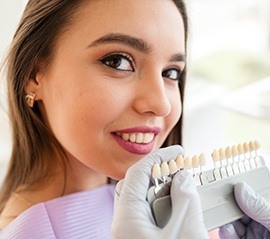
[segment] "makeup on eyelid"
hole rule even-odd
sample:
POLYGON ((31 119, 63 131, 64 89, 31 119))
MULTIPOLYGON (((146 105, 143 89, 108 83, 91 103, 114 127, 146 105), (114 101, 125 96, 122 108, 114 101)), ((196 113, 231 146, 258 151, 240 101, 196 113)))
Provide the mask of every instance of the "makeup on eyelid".
MULTIPOLYGON (((119 33, 109 33, 109 34, 102 36, 94 41, 88 45, 88 48, 93 48, 102 46, 103 47, 111 46, 123 48, 123 49, 127 48, 134 52, 134 54, 141 53, 145 55, 151 55, 155 51, 150 44, 143 39, 138 38, 130 35, 119 33)), ((118 50, 101 57, 100 61, 109 67, 122 71, 134 71, 135 67, 135 60, 131 54, 124 51, 118 50), (118 69, 112 65, 105 61, 107 57, 111 60, 116 60, 116 57, 118 57, 118 60, 124 60, 129 61, 130 65, 130 69, 124 69, 120 68, 118 69)), ((186 55, 181 53, 176 53, 169 57, 166 64, 176 62, 182 64, 179 65, 167 67, 161 70, 161 75, 172 80, 180 81, 182 72, 186 66, 182 66, 186 61, 186 55)))

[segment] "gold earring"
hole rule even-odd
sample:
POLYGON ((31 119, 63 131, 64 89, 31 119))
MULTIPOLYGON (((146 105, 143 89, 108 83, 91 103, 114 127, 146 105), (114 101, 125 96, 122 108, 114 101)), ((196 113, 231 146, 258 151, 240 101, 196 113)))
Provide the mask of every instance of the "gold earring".
POLYGON ((34 104, 35 96, 36 96, 35 93, 28 93, 25 97, 26 101, 28 105, 28 106, 32 108, 34 104))

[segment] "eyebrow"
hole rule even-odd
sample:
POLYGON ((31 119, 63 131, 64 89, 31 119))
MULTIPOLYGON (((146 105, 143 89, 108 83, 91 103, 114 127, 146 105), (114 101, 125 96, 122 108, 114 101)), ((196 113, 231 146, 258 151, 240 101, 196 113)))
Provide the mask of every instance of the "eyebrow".
MULTIPOLYGON (((109 33, 97 39, 91 43, 88 47, 95 47, 103 44, 114 43, 120 43, 130 47, 143 53, 151 53, 153 50, 152 46, 146 42, 142 39, 131 36, 126 34, 116 33, 109 33)), ((170 59, 171 62, 176 62, 181 61, 185 62, 186 60, 186 55, 184 54, 174 54, 170 59)))
POLYGON ((117 43, 121 43, 125 45, 129 46, 141 52, 148 53, 149 53, 152 51, 152 47, 147 43, 143 40, 135 37, 124 34, 113 33, 109 33, 99 38, 90 44, 88 47, 93 47, 97 46, 101 44, 111 43, 113 42, 117 43))
POLYGON ((176 54, 171 57, 169 61, 172 62, 186 62, 186 55, 184 54, 179 54, 181 53, 177 54, 176 54))

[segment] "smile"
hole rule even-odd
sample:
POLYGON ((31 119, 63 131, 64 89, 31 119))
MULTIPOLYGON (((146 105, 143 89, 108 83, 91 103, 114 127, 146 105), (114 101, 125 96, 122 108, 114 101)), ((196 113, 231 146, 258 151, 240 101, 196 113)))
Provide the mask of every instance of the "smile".
POLYGON ((159 127, 154 127, 143 126, 139 127, 135 127, 116 131, 111 134, 116 142, 120 146, 125 150, 131 153, 136 154, 144 155, 149 153, 154 149, 155 141, 156 136, 161 132, 161 128, 159 127))
POLYGON ((154 138, 155 134, 153 133, 145 133, 141 132, 135 133, 123 133, 117 132, 116 135, 126 141, 129 141, 133 143, 142 144, 146 144, 151 142, 154 138))

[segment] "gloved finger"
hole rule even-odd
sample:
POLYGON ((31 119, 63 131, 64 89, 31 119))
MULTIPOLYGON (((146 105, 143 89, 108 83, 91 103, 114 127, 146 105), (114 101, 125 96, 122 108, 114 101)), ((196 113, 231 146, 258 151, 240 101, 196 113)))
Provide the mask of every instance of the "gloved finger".
POLYGON ((235 230, 235 228, 232 224, 228 224, 223 226, 219 229, 219 235, 220 239, 241 239, 237 234, 235 230))
POLYGON ((244 216, 239 220, 242 224, 247 225, 253 220, 248 216, 246 215, 244 216))
POLYGON ((115 191, 115 197, 119 198, 118 197, 120 196, 122 188, 124 183, 124 179, 121 180, 117 182, 119 183, 116 184, 115 191))
MULTIPOLYGON (((165 228, 172 232, 176 230, 181 230, 182 227, 186 234, 193 238, 208 238, 207 231, 204 224, 200 200, 199 197, 194 180, 191 175, 187 171, 183 170, 178 172, 174 177, 172 182, 171 189, 172 213, 171 218, 165 228), (196 225, 196 230, 194 230, 194 225, 196 225)), ((179 232, 175 232, 176 235, 179 232)))
POLYGON ((124 182, 123 178, 122 180, 119 181, 116 185, 115 191, 114 202, 114 211, 116 211, 119 199, 121 192, 124 182))
POLYGON ((268 202, 262 197, 253 190, 250 186, 243 182, 241 182, 236 184, 234 190, 235 198, 239 206, 244 213, 251 218, 261 224, 269 230, 270 230, 270 203, 268 202))
POLYGON ((246 235, 247 227, 242 221, 243 220, 238 220, 232 223, 232 224, 237 234, 240 238, 244 237, 246 235))
POLYGON ((125 195, 120 196, 127 197, 132 200, 131 195, 135 201, 140 200, 145 200, 149 186, 151 176, 152 168, 155 163, 161 164, 161 162, 165 161, 169 161, 176 158, 178 155, 183 154, 183 150, 181 146, 176 145, 160 149, 159 149, 151 153, 129 168, 126 174, 125 178, 125 182, 123 188, 125 195))

